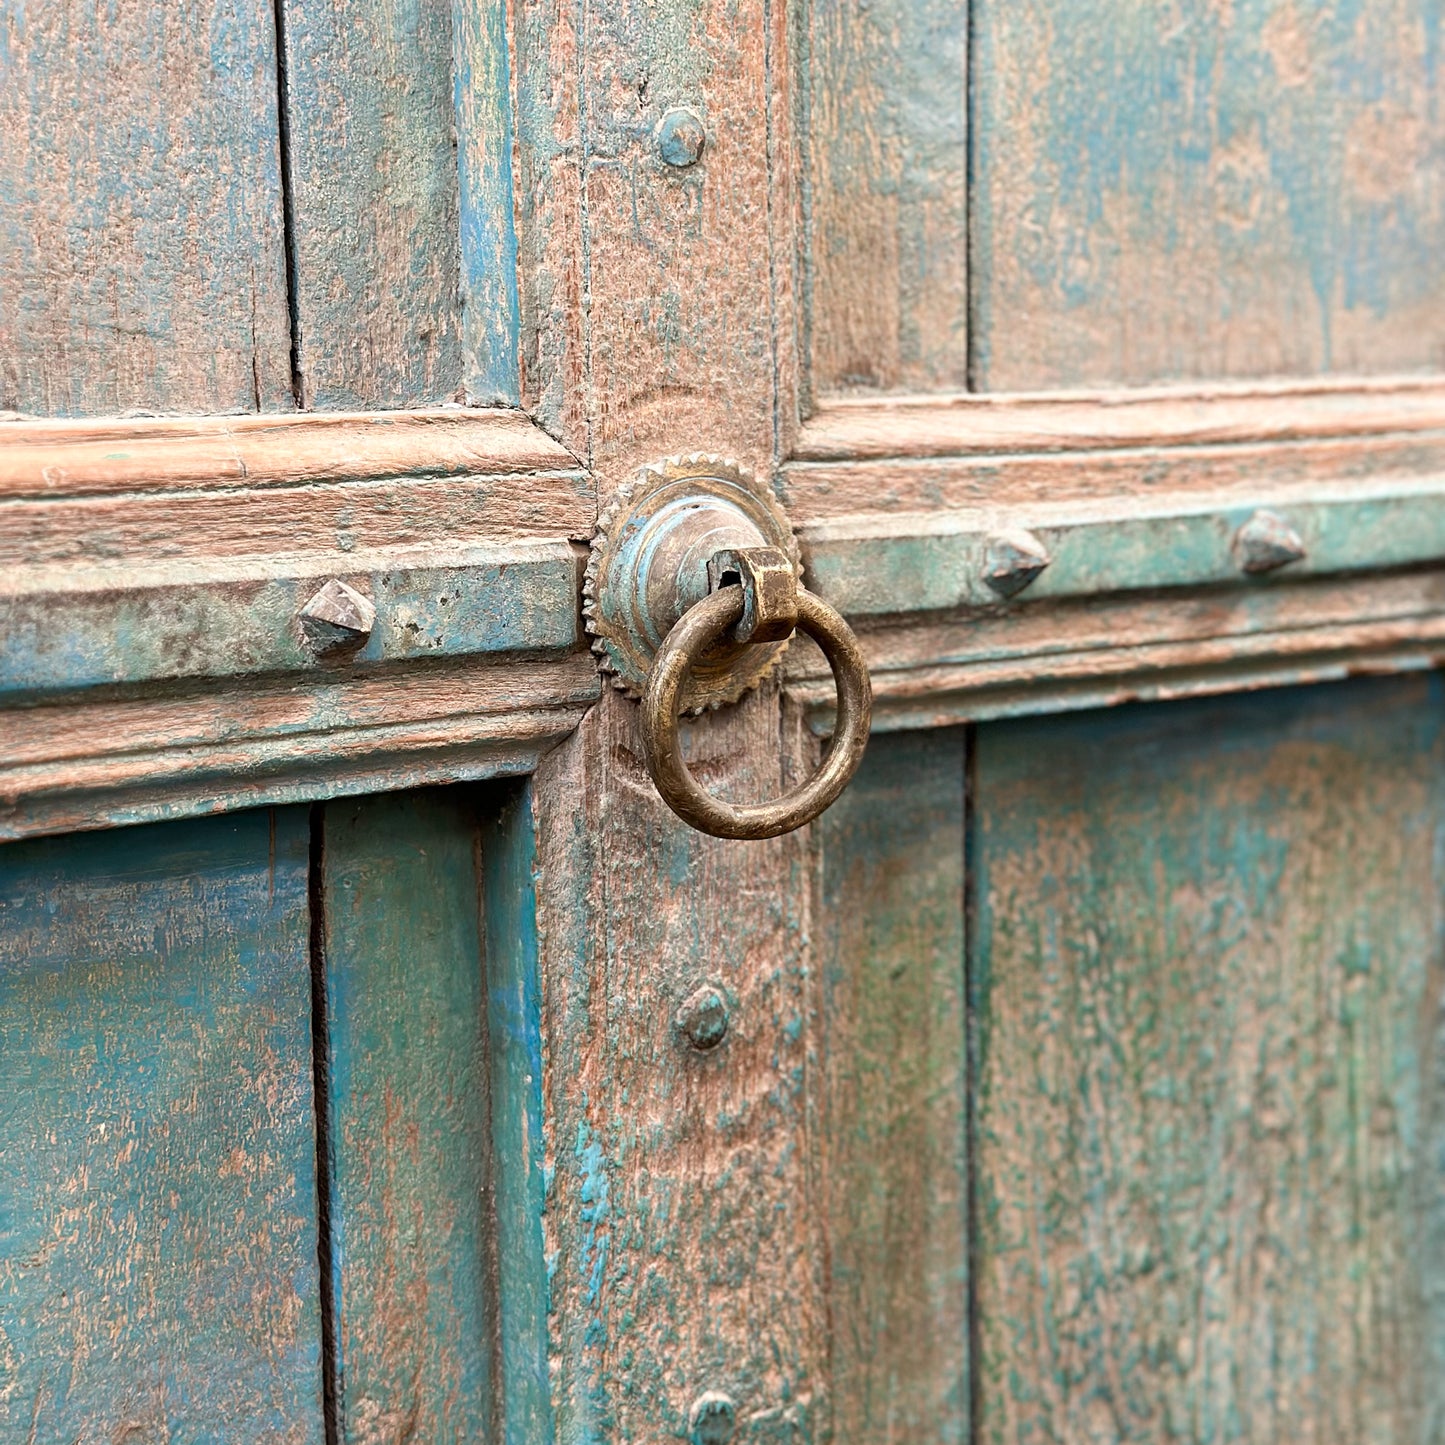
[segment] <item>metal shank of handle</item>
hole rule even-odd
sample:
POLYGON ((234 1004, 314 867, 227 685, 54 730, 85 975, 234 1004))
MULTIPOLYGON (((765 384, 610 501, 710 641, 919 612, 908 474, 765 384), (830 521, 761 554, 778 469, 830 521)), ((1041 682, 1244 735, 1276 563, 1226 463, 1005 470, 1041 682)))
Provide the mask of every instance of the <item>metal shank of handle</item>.
POLYGON ((855 774, 867 743, 871 721, 872 692, 866 665, 851 629, 836 611, 802 587, 797 590, 797 626, 817 642, 833 670, 838 700, 836 725, 819 770, 798 788, 773 801, 759 804, 731 804, 710 794, 693 778, 683 758, 678 723, 679 703, 687 676, 697 658, 727 635, 742 619, 746 603, 742 586, 725 586, 692 606, 670 630, 653 663, 641 709, 647 766, 662 798, 685 821, 701 831, 724 838, 754 840, 776 837, 810 822, 835 801, 855 774))

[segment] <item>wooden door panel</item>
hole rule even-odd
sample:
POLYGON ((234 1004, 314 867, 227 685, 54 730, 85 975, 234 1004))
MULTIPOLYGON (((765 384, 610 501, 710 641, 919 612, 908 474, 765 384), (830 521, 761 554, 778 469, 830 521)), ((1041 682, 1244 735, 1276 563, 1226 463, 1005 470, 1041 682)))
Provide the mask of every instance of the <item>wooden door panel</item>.
POLYGON ((803 184, 807 207, 803 350, 813 395, 875 390, 963 390, 968 384, 968 151, 967 144, 968 0, 812 0, 799 41, 807 129, 803 184))
POLYGON ((973 137, 974 386, 1002 390, 1104 384, 1124 386, 1178 379, 1437 369, 1445 359, 1445 109, 1439 101, 1445 61, 1435 0, 1381 0, 1368 4, 1193 5, 1142 0, 975 0, 973 137))
POLYGON ((193 0, 171 5, 142 0, 65 5, 6 0, 0 7, 0 361, 0 409, 63 416, 126 410, 236 411, 286 408, 290 403, 289 329, 278 134, 276 55, 271 0, 193 0))
POLYGON ((295 257, 297 383, 304 406, 322 409, 413 407, 442 402, 516 404, 518 399, 516 246, 512 218, 510 97, 504 13, 500 4, 455 5, 449 0, 337 4, 332 0, 287 0, 276 8, 284 23, 287 109, 286 154, 295 257))
POLYGON ((8 1440, 194 1442, 234 1439, 291 1445, 323 1440, 307 889, 309 834, 305 810, 285 809, 80 837, 11 844, 0 850, 0 1352, 0 1435, 8 1440))
POLYGON ((331 1390, 341 1440, 540 1441, 547 1434, 545 1284, 541 1234, 540 1065, 535 935, 529 876, 530 812, 515 791, 449 789, 380 796, 325 805, 318 842, 316 896, 324 921, 328 1170, 326 1194, 335 1344, 331 1390))
POLYGON ((831 1438, 839 1441, 962 1442, 969 1438, 968 1197, 964 991, 964 733, 957 729, 876 738, 854 783, 817 827, 820 895, 817 913, 818 1049, 824 1128, 820 1156, 830 1334, 831 1438))
POLYGON ((1438 1354, 1444 1336, 1438 1251, 1445 1223, 1440 1070, 1445 696, 1434 678, 1370 681, 979 728, 971 832, 978 924, 969 971, 978 1048, 975 1148, 980 1440, 1385 1442, 1437 1438, 1445 1415, 1438 1354))

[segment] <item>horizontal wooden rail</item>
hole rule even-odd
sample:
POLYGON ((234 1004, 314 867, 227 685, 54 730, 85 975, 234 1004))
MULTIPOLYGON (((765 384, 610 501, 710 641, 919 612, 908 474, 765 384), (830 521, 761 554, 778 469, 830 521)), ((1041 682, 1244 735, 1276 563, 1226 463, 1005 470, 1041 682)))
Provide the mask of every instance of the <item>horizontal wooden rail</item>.
MULTIPOLYGON (((784 469, 784 491, 800 532, 810 585, 854 620, 874 674, 877 728, 910 727, 1344 676, 1354 671, 1432 667, 1445 653, 1445 382, 1432 377, 1074 395, 911 398, 831 401, 804 429, 797 458, 784 469), (1304 555, 1272 572, 1250 572, 1241 564, 1239 531, 1260 511, 1280 517, 1299 537, 1304 555), (986 581, 993 538, 1026 531, 1048 557, 1047 566, 1014 596, 1001 598, 986 581)), ((803 645, 791 650, 787 676, 822 731, 830 725, 831 681, 817 651, 803 645)))
POLYGON ((581 631, 578 604, 581 552, 596 520, 592 480, 571 455, 517 412, 442 408, 429 412, 0 422, 0 837, 521 771, 574 726, 599 689, 581 631), (301 614, 329 582, 344 583, 375 608, 371 628, 353 637, 312 626, 301 614))

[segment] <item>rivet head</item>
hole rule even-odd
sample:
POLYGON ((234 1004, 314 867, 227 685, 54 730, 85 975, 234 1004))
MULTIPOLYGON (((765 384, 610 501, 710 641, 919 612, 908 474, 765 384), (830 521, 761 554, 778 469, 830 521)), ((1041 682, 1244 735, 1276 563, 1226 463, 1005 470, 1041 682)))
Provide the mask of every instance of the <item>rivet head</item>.
POLYGON ((983 579, 987 586, 1000 597, 1011 597, 1028 587, 1049 565, 1052 559, 1047 549, 1035 535, 1023 529, 1015 529, 990 536, 985 553, 983 579))
POLYGON ((696 164, 701 157, 706 143, 706 132, 701 117, 689 107, 681 106, 669 109, 662 117, 656 129, 656 142, 659 155, 666 165, 676 168, 686 168, 696 164))
POLYGON ((675 1017, 675 1026, 694 1049, 705 1052, 715 1049, 723 1042, 729 1027, 729 1012, 727 1000, 722 990, 716 985, 709 983, 698 988, 683 1002, 675 1017))
POLYGON ((1266 573, 1306 558, 1307 550, 1298 532, 1280 514, 1267 510, 1261 510, 1254 513, 1237 533, 1234 542, 1234 552, 1238 567, 1247 574, 1266 573))
POLYGON ((369 636, 375 623, 376 611, 371 600, 339 579, 332 579, 313 595, 300 611, 299 618, 314 640, 320 643, 342 644, 358 642, 369 636))
POLYGON ((732 1400, 723 1393, 710 1391, 698 1397, 689 1410, 689 1429, 692 1445, 728 1445, 734 1436, 736 1423, 736 1408, 732 1400))

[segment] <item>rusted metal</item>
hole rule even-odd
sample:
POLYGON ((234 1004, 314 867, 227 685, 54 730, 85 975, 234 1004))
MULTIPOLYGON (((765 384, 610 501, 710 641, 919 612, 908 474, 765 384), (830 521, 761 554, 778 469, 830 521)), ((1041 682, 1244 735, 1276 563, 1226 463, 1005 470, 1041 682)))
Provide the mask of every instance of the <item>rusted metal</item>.
POLYGON ((713 556, 708 565, 710 592, 728 585, 741 585, 744 596, 743 618, 734 630, 733 639, 740 643, 758 643, 787 640, 797 626, 797 577, 790 559, 777 548, 724 549, 713 556))
POLYGON ((677 721, 683 689, 693 665, 743 619, 746 605, 742 586, 727 586, 692 607, 672 629, 657 656, 643 702, 643 738, 648 770, 663 800, 691 826, 718 837, 757 840, 788 833, 817 817, 837 799, 856 771, 867 744, 871 715, 871 689, 865 662, 851 630, 837 613, 802 587, 797 590, 798 627, 817 642, 832 669, 837 692, 837 724, 818 771, 803 784, 776 800, 759 804, 731 804, 715 797, 696 781, 684 760, 677 721))
POLYGON ((1303 560, 1307 555, 1307 548, 1298 531, 1284 518, 1271 510, 1259 510, 1238 531, 1234 544, 1234 554, 1241 570, 1248 574, 1259 574, 1274 571, 1291 563, 1303 560))
POLYGON ((678 1010, 674 1020, 675 1026, 693 1048, 700 1052, 709 1052, 721 1045, 727 1035, 730 1025, 730 1013, 727 996, 720 985, 710 982, 694 990, 684 1001, 678 1010))
POLYGON ((1002 598, 1012 597, 1027 588, 1051 562, 1050 552, 1034 534, 1022 529, 1013 529, 990 537, 986 546, 983 577, 985 584, 1002 598))
POLYGON ((679 106, 668 109, 658 124, 656 134, 658 153, 663 162, 670 167, 681 169, 693 166, 701 159, 706 143, 706 133, 704 123, 696 111, 687 106, 679 106))

